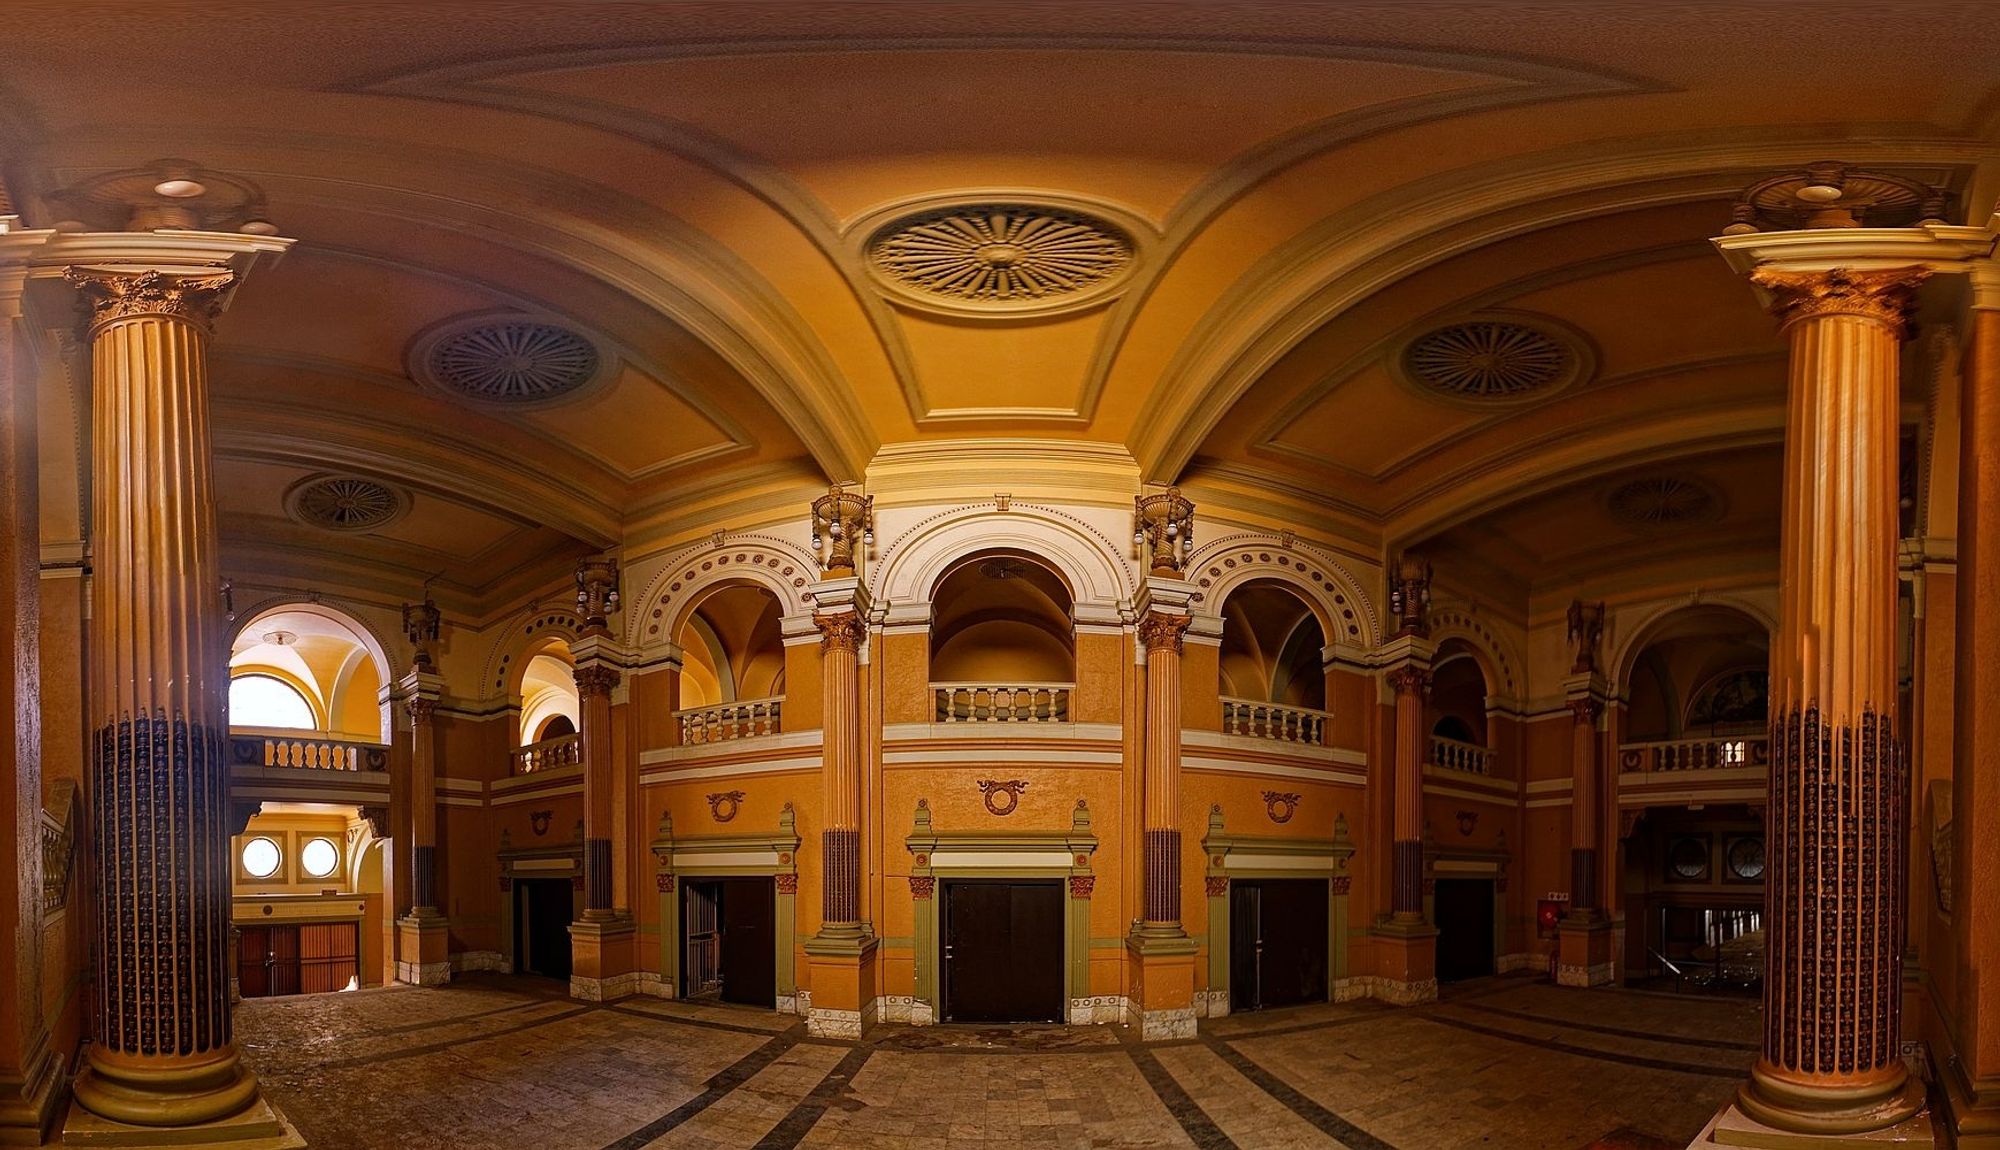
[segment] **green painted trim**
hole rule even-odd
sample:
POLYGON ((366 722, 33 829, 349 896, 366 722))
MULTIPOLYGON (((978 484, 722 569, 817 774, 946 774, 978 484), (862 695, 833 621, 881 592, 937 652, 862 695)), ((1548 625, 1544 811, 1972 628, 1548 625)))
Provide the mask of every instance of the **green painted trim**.
MULTIPOLYGON (((1348 860, 1356 853, 1344 815, 1336 815, 1331 838, 1302 838, 1231 834, 1226 831, 1221 806, 1212 806, 1202 845, 1205 857, 1205 879, 1300 879, 1325 881, 1329 890, 1327 999, 1332 1001, 1340 981, 1348 977, 1351 937, 1367 932, 1349 929, 1348 894, 1336 892, 1335 878, 1346 877, 1348 860), (1325 873, 1272 867, 1229 868, 1229 854, 1239 851, 1244 854, 1298 858, 1324 858, 1328 864, 1325 873)), ((1231 920, 1229 884, 1225 884, 1220 895, 1207 896, 1209 909, 1208 954, 1208 992, 1230 996, 1231 920)))
POLYGON ((802 841, 795 828, 795 813, 788 803, 780 812, 775 831, 676 837, 670 812, 663 814, 650 848, 655 857, 656 886, 663 880, 670 881, 673 889, 659 891, 659 975, 674 998, 686 997, 682 982, 682 878, 773 877, 774 898, 775 996, 794 997, 797 992, 797 924, 796 891, 786 892, 777 880, 797 874, 798 851, 802 841), (683 852, 691 854, 777 854, 777 861, 746 861, 737 867, 724 864, 675 867, 675 856, 683 852))

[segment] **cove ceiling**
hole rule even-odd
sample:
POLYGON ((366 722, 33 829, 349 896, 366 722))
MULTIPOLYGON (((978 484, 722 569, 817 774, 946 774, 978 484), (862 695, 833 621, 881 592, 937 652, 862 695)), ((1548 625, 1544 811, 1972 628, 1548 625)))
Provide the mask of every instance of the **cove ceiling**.
MULTIPOLYGON (((1769 320, 1709 246, 1739 190, 1770 172, 1830 159, 1894 172, 1951 190, 1950 220, 1984 219, 2000 149, 2000 25, 1978 6, 1540 4, 773 4, 15 4, 0 46, 0 174, 29 226, 63 219, 60 191, 170 156, 255 184, 294 252, 253 279, 222 322, 215 350, 215 435, 228 567, 407 597, 432 573, 447 608, 485 615, 544 585, 584 552, 791 510, 827 479, 861 480, 881 447, 927 440, 1085 440, 1127 449, 1144 478, 1183 481, 1209 506, 1331 533, 1364 552, 1431 538, 1528 590, 1654 536, 1617 521, 1606 489, 1633 479, 1681 478, 1712 491, 1731 540, 1774 551, 1784 351, 1769 320), (569 335, 575 392, 519 405, 469 398, 435 377, 439 341, 500 325, 528 344, 460 350, 511 364, 544 328, 569 335), (400 505, 373 528, 336 532, 296 514, 303 488, 326 474, 378 480, 400 505), (1555 537, 1538 526, 1549 514, 1579 516, 1586 530, 1555 537)), ((51 531, 77 522, 74 463, 49 493, 51 531)))

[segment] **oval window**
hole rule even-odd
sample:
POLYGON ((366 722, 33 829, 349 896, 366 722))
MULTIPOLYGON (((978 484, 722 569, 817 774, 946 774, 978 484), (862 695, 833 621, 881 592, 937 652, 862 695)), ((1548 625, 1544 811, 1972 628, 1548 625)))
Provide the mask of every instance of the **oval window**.
POLYGON ((309 840, 302 849, 300 862, 302 867, 309 876, 316 878, 324 878, 333 874, 339 865, 339 848, 329 839, 321 837, 309 840))
POLYGON ((282 858, 280 849, 272 839, 259 837, 251 840, 242 849, 241 859, 244 871, 256 879, 270 878, 278 870, 282 858))

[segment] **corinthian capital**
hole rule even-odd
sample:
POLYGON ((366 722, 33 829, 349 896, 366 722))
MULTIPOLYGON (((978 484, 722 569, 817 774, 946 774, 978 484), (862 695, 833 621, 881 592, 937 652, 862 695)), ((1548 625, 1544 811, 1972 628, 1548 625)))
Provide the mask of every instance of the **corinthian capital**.
POLYGON ((815 614, 813 620, 816 627, 822 632, 822 652, 841 651, 855 652, 859 650, 865 631, 865 627, 859 615, 853 612, 840 612, 829 614, 815 614))
POLYGON ((1424 695, 1428 693, 1431 683, 1431 675, 1428 669, 1414 664, 1405 664, 1387 672, 1387 681, 1398 694, 1411 694, 1424 695))
POLYGON ((1933 274, 1929 268, 1914 266, 1868 271, 1840 268, 1818 271, 1787 271, 1765 266, 1750 273, 1751 283, 1771 293, 1770 308, 1784 326, 1803 320, 1834 315, 1851 315, 1884 323, 1900 336, 1905 335, 1917 288, 1933 274))
POLYGON ((601 664, 590 664, 575 669, 574 678, 580 697, 609 696, 621 679, 620 671, 601 664))
POLYGON ((229 268, 218 268, 214 273, 199 275, 168 275, 157 270, 125 271, 72 267, 65 270, 63 279, 77 289, 91 309, 92 330, 109 323, 139 316, 162 316, 187 322, 207 330, 225 307, 237 278, 229 268))
POLYGON ((1137 627, 1138 636, 1149 652, 1163 650, 1179 653, 1183 649, 1185 633, 1193 621, 1190 616, 1148 612, 1137 627))

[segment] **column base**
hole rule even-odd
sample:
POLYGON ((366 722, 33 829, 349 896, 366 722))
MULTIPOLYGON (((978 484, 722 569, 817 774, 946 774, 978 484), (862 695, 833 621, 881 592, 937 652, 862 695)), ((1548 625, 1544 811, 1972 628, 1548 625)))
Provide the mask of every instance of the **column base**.
POLYGON ((600 911, 597 918, 587 917, 571 924, 569 931, 572 942, 572 969, 570 992, 573 998, 599 1002, 614 1001, 638 993, 640 980, 636 967, 636 920, 629 915, 600 911))
POLYGON ((397 921, 397 947, 396 978, 398 982, 427 987, 443 986, 451 981, 452 971, 449 955, 449 922, 444 916, 426 908, 419 908, 397 921))
POLYGON ((60 1060, 45 1045, 20 1077, 0 1076, 0 1146, 41 1146, 61 1111, 63 1068, 60 1060))
POLYGON ((278 1108, 259 1096, 247 1110, 228 1118, 193 1126, 142 1126, 118 1122, 93 1114, 78 1103, 72 1102, 61 1133, 60 1146, 90 1147, 226 1147, 230 1150, 300 1150, 308 1144, 278 1108))
POLYGON ((877 961, 878 942, 869 924, 831 924, 804 943, 810 987, 806 1010, 808 1034, 814 1037, 860 1040, 864 1027, 878 1020, 871 1015, 880 1007, 877 997, 877 961))
MULTIPOLYGON (((1893 1147, 1922 1148, 1939 1146, 1929 1113, 1924 1111, 1884 1129, 1855 1133, 1804 1133, 1768 1125, 1744 1111, 1738 1098, 1726 1105, 1691 1144, 1687 1150, 1717 1150, 1722 1147, 1743 1150, 1885 1150, 1893 1147)), ((1921 1099, 1922 1086, 1913 1080, 1911 1085, 1921 1099)))
POLYGON ((1559 985, 1583 988, 1610 985, 1614 979, 1612 920, 1601 916, 1570 916, 1558 924, 1558 945, 1556 981, 1559 985))
POLYGON ((1197 944, 1178 925, 1142 924, 1126 939, 1132 995, 1129 1003, 1138 1023, 1142 1042, 1194 1038, 1198 1029, 1194 1006, 1197 944))
POLYGON ((1437 929, 1419 919, 1413 920, 1397 916, 1374 926, 1370 932, 1376 936, 1377 975, 1373 985, 1373 997, 1397 1006, 1419 1005, 1437 1000, 1436 955, 1437 929))

